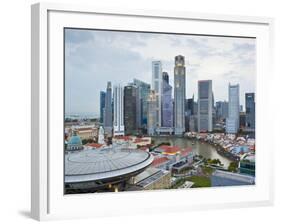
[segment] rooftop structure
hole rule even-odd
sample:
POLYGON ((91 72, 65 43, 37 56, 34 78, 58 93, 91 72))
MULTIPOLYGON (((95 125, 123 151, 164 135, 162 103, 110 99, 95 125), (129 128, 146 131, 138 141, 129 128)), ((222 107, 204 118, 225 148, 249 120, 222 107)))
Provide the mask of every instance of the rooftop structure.
POLYGON ((239 163, 239 171, 241 174, 245 174, 253 176, 255 176, 255 154, 249 153, 248 153, 244 155, 241 159, 239 163))
POLYGON ((135 184, 140 187, 144 189, 150 190, 155 189, 162 189, 169 188, 170 186, 171 180, 170 182, 171 175, 172 174, 168 171, 150 167, 135 177, 135 184))
POLYGON ((236 173, 229 172, 218 170, 217 170, 212 174, 211 179, 212 187, 217 186, 234 186, 247 185, 251 185, 255 184, 255 178, 251 176, 247 175, 240 174, 236 173))
POLYGON ((98 150, 94 150, 90 149, 81 151, 76 153, 72 153, 65 155, 65 180, 66 188, 84 188, 99 189, 109 185, 127 180, 131 177, 136 175, 141 172, 150 165, 153 161, 153 156, 149 153, 142 150, 132 150, 125 148, 112 148, 106 147, 108 148, 101 148, 98 150))
POLYGON ((83 148, 82 142, 80 136, 78 136, 76 131, 73 131, 73 134, 67 144, 67 150, 69 151, 82 150, 83 148))

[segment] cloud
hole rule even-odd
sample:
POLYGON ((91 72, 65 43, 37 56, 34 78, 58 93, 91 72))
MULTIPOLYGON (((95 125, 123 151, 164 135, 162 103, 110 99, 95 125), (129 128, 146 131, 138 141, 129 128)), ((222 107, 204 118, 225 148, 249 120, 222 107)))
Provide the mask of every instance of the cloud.
POLYGON ((256 59, 256 54, 255 39, 245 38, 216 37, 202 36, 127 32, 119 32, 88 30, 78 30, 70 29, 65 31, 65 69, 66 113, 92 112, 98 115, 99 107, 99 91, 105 90, 107 81, 112 81, 113 84, 120 83, 124 85, 136 78, 151 83, 151 64, 152 60, 161 60, 163 65, 163 70, 169 72, 171 83, 173 85, 174 56, 181 54, 185 56, 186 64, 186 79, 187 97, 191 97, 195 93, 195 100, 197 96, 197 82, 201 79, 209 79, 213 80, 213 89, 216 100, 227 100, 228 86, 228 82, 240 84, 240 95, 241 101, 244 105, 244 96, 245 92, 255 91, 256 59))

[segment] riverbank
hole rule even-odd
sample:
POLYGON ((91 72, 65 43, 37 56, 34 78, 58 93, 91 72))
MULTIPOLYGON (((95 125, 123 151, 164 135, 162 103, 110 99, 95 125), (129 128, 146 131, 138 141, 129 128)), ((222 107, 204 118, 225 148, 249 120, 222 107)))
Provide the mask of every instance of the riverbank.
POLYGON ((172 146, 177 146, 181 148, 191 147, 196 155, 200 155, 206 159, 219 159, 224 165, 224 166, 228 167, 229 165, 233 160, 230 159, 223 154, 218 151, 215 145, 207 143, 208 142, 198 141, 193 140, 195 139, 190 139, 186 137, 180 136, 182 137, 176 136, 155 136, 151 137, 152 140, 154 145, 157 145, 163 143, 163 142, 168 143, 172 146))
POLYGON ((197 141, 202 142, 209 144, 214 145, 216 149, 219 154, 230 159, 230 160, 238 162, 245 154, 255 154, 255 139, 247 135, 243 136, 239 135, 240 136, 233 135, 235 134, 215 133, 203 133, 189 132, 185 134, 185 137, 193 141, 197 141))

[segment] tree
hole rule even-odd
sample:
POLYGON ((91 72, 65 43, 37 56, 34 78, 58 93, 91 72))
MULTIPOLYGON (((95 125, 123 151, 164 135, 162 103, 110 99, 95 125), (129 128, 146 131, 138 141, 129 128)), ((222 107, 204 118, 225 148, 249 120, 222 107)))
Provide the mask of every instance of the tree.
POLYGON ((238 166, 238 162, 231 162, 228 167, 228 171, 233 172, 237 172, 238 166))
POLYGON ((88 143, 88 139, 83 139, 82 142, 83 146, 84 145, 88 143))

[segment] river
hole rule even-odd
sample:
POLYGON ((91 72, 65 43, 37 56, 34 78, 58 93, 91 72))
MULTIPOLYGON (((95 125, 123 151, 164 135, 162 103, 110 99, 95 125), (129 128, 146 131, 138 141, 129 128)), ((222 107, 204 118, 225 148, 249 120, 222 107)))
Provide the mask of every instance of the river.
POLYGON ((218 154, 214 146, 204 142, 200 142, 195 140, 191 140, 183 137, 158 136, 156 137, 152 137, 153 140, 156 145, 161 143, 164 142, 168 142, 173 146, 178 146, 181 148, 192 147, 194 153, 202 156, 207 159, 219 159, 224 165, 227 168, 230 163, 232 161, 218 154), (192 142, 194 142, 194 145, 192 145, 192 142))

